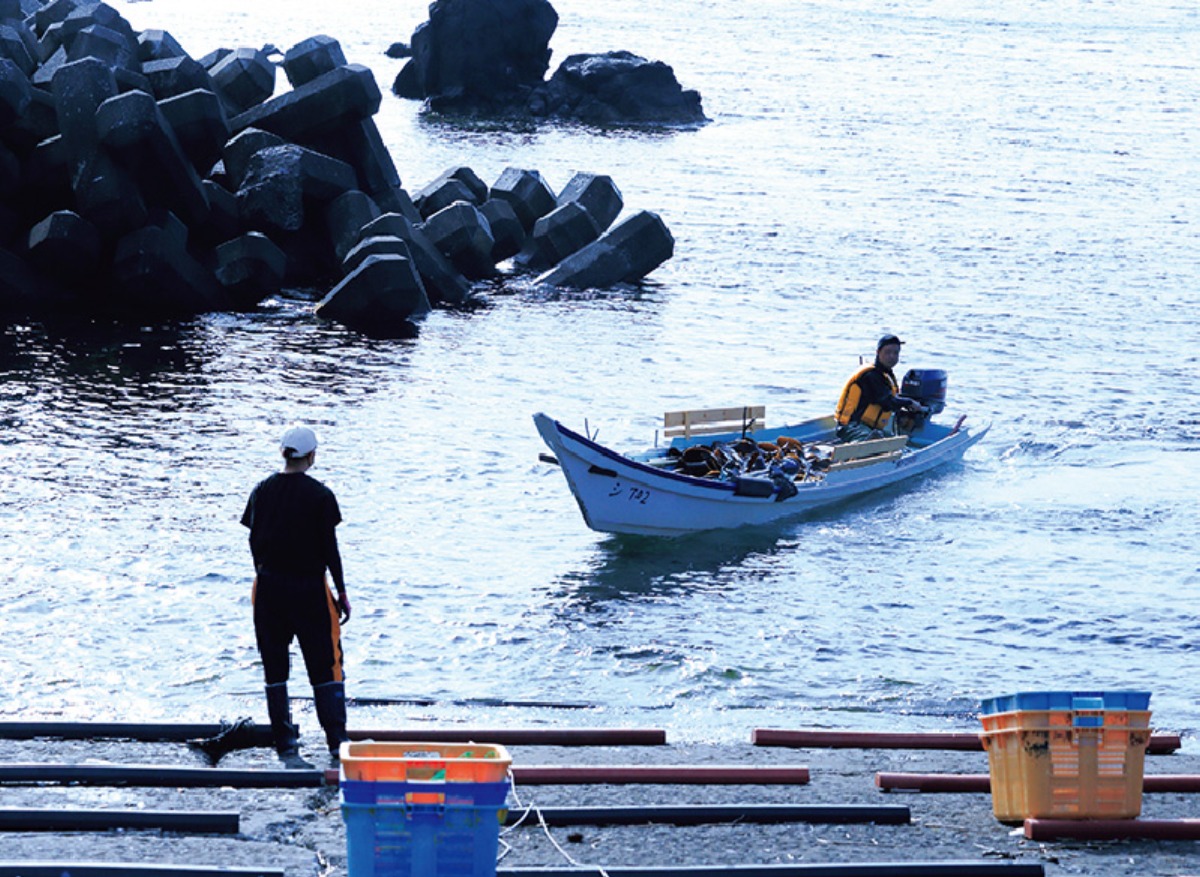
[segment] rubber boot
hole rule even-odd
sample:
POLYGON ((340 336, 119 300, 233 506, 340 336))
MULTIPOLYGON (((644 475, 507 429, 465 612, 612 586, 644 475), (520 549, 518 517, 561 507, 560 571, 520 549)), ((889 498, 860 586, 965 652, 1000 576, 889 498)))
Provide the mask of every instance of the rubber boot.
POLYGON ((346 729, 347 720, 344 689, 344 684, 340 682, 332 682, 314 686, 314 699, 318 720, 325 733, 329 750, 334 756, 338 756, 341 743, 350 741, 346 729))
POLYGON ((267 684, 265 689, 270 723, 277 753, 288 768, 311 769, 312 765, 302 759, 299 753, 298 730, 291 720, 287 683, 267 684))

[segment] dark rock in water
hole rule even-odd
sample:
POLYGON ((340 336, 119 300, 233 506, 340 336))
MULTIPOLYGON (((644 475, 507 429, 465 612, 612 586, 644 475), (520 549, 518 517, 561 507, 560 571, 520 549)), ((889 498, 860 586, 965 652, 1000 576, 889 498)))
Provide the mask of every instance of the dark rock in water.
POLYGON ((536 115, 569 118, 600 125, 631 123, 683 124, 705 122, 699 92, 682 89, 670 66, 660 61, 649 61, 625 50, 600 54, 577 54, 566 58, 546 84, 535 91, 528 102, 529 111, 536 115))
POLYGON ((623 207, 622 195, 611 178, 607 176, 581 172, 574 175, 558 196, 557 201, 559 206, 572 202, 577 202, 587 210, 601 232, 607 229, 620 213, 623 207))
POLYGON ((286 77, 293 88, 301 86, 339 67, 347 65, 347 61, 338 41, 332 37, 320 35, 302 41, 294 46, 285 54, 282 64, 286 77))
POLYGON ((223 162, 226 176, 235 191, 241 187, 246 171, 253 156, 262 149, 286 145, 288 141, 276 134, 251 127, 242 130, 226 142, 223 149, 223 162))
POLYGON ((60 47, 39 66, 31 78, 31 83, 39 89, 52 90, 52 80, 58 69, 67 63, 67 54, 65 48, 60 47))
POLYGON ((488 187, 469 166, 456 166, 446 170, 436 178, 414 193, 413 202, 423 217, 428 217, 456 201, 461 200, 480 206, 488 197, 489 191, 488 187))
POLYGON ((338 261, 342 262, 348 253, 357 243, 362 228, 381 215, 381 211, 377 204, 364 192, 351 189, 330 202, 325 211, 325 224, 338 261))
POLYGON ((399 75, 393 90, 402 97, 434 99, 443 108, 456 105, 468 108, 512 101, 542 82, 549 65, 549 41, 558 23, 558 15, 547 0, 436 0, 429 8, 429 19, 417 27, 411 41, 412 56, 399 75))
POLYGON ((24 94, 26 90, 18 81, 6 86, 0 76, 0 91, 4 91, 8 96, 0 98, 14 107, 23 106, 24 110, 21 116, 13 120, 5 129, 4 140, 16 151, 23 155, 32 151, 38 143, 59 134, 56 111, 53 98, 49 91, 41 88, 34 88, 29 80, 28 96, 30 100, 25 104, 18 95, 9 92, 10 88, 24 94))
POLYGON ((411 260, 411 252, 407 244, 400 238, 389 235, 379 235, 364 238, 355 245, 346 255, 343 261, 343 269, 346 274, 353 272, 370 256, 396 255, 411 260))
POLYGON ((480 211, 488 221, 495 242, 491 256, 493 262, 498 263, 516 255, 524 245, 526 237, 525 230, 512 207, 507 201, 496 199, 489 199, 480 206, 480 211))
POLYGON ((286 255, 265 236, 257 232, 250 232, 220 245, 215 251, 216 268, 215 277, 225 289, 235 309, 249 309, 280 289, 286 272, 286 255))
POLYGON ((211 248, 228 241, 237 236, 241 230, 241 223, 236 195, 212 179, 204 179, 202 184, 209 206, 208 216, 201 222, 191 227, 192 240, 202 246, 211 248))
POLYGON ((44 4, 33 14, 33 25, 36 32, 40 35, 44 34, 49 27, 54 24, 61 24, 72 11, 82 4, 82 0, 53 0, 44 4))
POLYGON ((401 42, 394 42, 385 51, 385 55, 390 58, 397 59, 401 59, 411 57, 412 53, 411 48, 407 43, 401 42))
POLYGON ((407 213, 419 222, 419 215, 405 191, 390 152, 385 144, 374 119, 368 118, 344 126, 337 131, 313 141, 312 146, 316 150, 345 162, 356 169, 361 189, 372 198, 383 211, 407 213))
POLYGON ((65 145, 61 136, 57 135, 39 143, 24 163, 23 185, 15 200, 23 213, 33 220, 59 209, 75 209, 74 196, 70 180, 69 164, 65 145))
POLYGON ((60 38, 63 45, 70 47, 78 34, 93 26, 101 26, 117 33, 122 37, 129 40, 136 48, 136 37, 131 26, 120 14, 117 10, 102 2, 85 2, 79 4, 63 19, 60 38))
POLYGON ((6 249, 0 248, 0 313, 10 313, 24 315, 48 312, 59 306, 72 303, 75 299, 61 287, 30 267, 28 263, 6 249))
POLYGON ((453 204, 460 201, 473 204, 478 204, 473 193, 462 181, 452 178, 442 178, 415 192, 413 198, 414 205, 421 215, 425 219, 453 204))
POLYGON ((150 29, 142 31, 138 36, 139 58, 143 63, 148 61, 161 60, 174 57, 181 57, 187 54, 179 43, 169 32, 159 29, 150 29))
POLYGON ((620 223, 597 240, 562 261, 554 268, 537 278, 537 283, 577 288, 606 288, 622 283, 636 283, 673 255, 674 239, 660 218, 654 213, 643 211, 620 223))
POLYGON ((538 171, 510 167, 505 169, 490 190, 489 197, 508 202, 527 233, 532 231, 533 226, 536 221, 557 207, 555 196, 538 171))
POLYGON ((430 216, 421 229, 450 262, 469 279, 481 279, 494 274, 494 263, 491 257, 494 241, 487 220, 476 206, 466 201, 458 201, 430 216))
POLYGON ((31 35, 21 22, 6 22, 0 25, 0 57, 14 62, 26 77, 31 76, 40 60, 34 43, 35 48, 31 51, 30 44, 25 37, 31 35))
POLYGON ((317 315, 366 333, 384 335, 404 334, 412 328, 405 325, 412 318, 425 315, 431 309, 421 281, 411 261, 399 255, 374 255, 368 257, 339 283, 315 308, 317 315))
POLYGON ((106 235, 116 238, 145 222, 146 210, 141 194, 131 178, 101 146, 95 114, 102 103, 117 94, 117 85, 110 69, 102 61, 86 58, 60 66, 54 73, 53 88, 57 116, 67 156, 69 176, 78 212, 106 235))
MULTIPOLYGON (((473 280, 494 276, 497 262, 530 253, 526 267, 552 266, 596 236, 622 209, 621 195, 608 177, 578 174, 558 198, 536 170, 508 168, 491 188, 468 167, 453 167, 410 198, 374 120, 381 98, 371 70, 347 62, 337 40, 317 35, 289 49, 218 49, 196 61, 166 31, 135 32, 112 8, 94 0, 0 0, 0 274, 0 306, 31 312, 51 305, 130 317, 249 308, 282 286, 337 285, 321 304, 322 314, 371 333, 400 332, 433 304, 458 305, 469 301, 473 280), (292 88, 276 97, 276 66, 282 67, 292 88)), ((437 0, 414 40, 412 77, 438 90, 426 96, 466 107, 522 109, 545 74, 557 16, 546 0, 437 0)), ((627 260, 619 276, 626 280, 650 268, 645 252, 631 258, 622 247, 662 250, 650 236, 611 240, 627 260)), ((592 283, 599 263, 610 270, 612 257, 598 257, 586 265, 592 283)))
POLYGON ((99 270, 102 243, 100 234, 94 226, 72 211, 62 210, 51 214, 31 228, 28 239, 28 250, 31 262, 46 274, 67 285, 86 284, 94 281, 99 270))
POLYGON ((234 115, 245 112, 269 99, 273 94, 275 86, 275 66, 261 50, 250 48, 239 48, 227 55, 208 71, 216 91, 221 97, 229 114, 234 115))
POLYGON ((96 123, 102 142, 139 184, 139 189, 149 203, 169 208, 189 224, 201 224, 208 218, 209 206, 201 181, 177 141, 171 128, 151 95, 140 91, 130 91, 104 101, 96 111, 96 123))
POLYGON ((242 220, 251 228, 262 231, 298 231, 305 223, 305 207, 311 204, 325 204, 357 186, 354 169, 340 161, 293 144, 260 149, 251 158, 237 196, 242 220))
POLYGON ((229 138, 230 129, 222 103, 214 92, 203 89, 196 89, 180 95, 159 101, 158 106, 171 127, 181 147, 197 171, 207 173, 221 157, 224 145, 229 138))
POLYGON ((68 51, 68 60, 72 61, 87 57, 97 58, 106 62, 110 67, 130 71, 137 70, 140 66, 136 40, 101 25, 93 24, 80 31, 71 42, 68 51))
POLYGON ((408 245, 414 263, 423 281, 431 303, 462 304, 469 298, 470 284, 416 223, 404 214, 389 213, 381 216, 361 229, 360 241, 375 236, 388 235, 398 237, 408 245))
POLYGON ((197 59, 197 63, 206 71, 210 70, 220 62, 234 50, 227 47, 220 47, 197 59))
POLYGON ((22 71, 15 63, 6 58, 0 58, 0 127, 7 128, 10 124, 23 117, 27 111, 32 100, 33 89, 27 74, 22 71))
POLYGON ((360 65, 352 64, 330 71, 291 91, 280 95, 230 120, 232 127, 236 132, 248 127, 260 128, 306 146, 316 138, 334 133, 345 126, 369 118, 378 110, 382 96, 369 69, 360 65))
POLYGON ((207 70, 197 61, 186 55, 182 55, 142 63, 142 73, 150 82, 153 93, 157 99, 161 100, 183 94, 196 89, 216 90, 207 70))
POLYGON ((226 309, 231 302, 212 273, 195 261, 170 228, 151 224, 124 237, 117 244, 113 265, 113 275, 118 306, 138 314, 193 314, 226 309))
POLYGON ((598 238, 601 230, 586 208, 576 201, 569 201, 537 221, 521 253, 513 261, 520 267, 532 270, 546 270, 598 238))

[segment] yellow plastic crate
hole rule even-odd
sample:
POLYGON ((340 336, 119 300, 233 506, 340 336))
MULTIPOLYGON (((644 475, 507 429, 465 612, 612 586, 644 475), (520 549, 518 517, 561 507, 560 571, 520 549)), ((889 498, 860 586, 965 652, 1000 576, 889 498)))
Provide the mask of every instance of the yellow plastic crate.
POLYGON ((1020 822, 1027 818, 1089 819, 1094 818, 1136 818, 1140 813, 1146 748, 1152 735, 1149 728, 1113 727, 1066 727, 1039 729, 1015 728, 983 732, 981 739, 988 754, 994 814, 1000 822, 1020 822))
POLYGON ((512 761, 504 747, 496 744, 451 744, 416 742, 380 742, 367 740, 342 743, 339 754, 341 779, 353 781, 416 782, 457 782, 494 783, 506 781, 512 761))

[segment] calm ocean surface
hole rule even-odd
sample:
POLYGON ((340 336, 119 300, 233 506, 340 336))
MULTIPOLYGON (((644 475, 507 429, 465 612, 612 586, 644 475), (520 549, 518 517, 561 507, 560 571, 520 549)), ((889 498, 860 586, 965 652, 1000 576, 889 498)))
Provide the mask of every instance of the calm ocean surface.
POLYGON ((489 289, 480 309, 432 314, 415 340, 376 342, 313 319, 303 299, 286 293, 250 315, 214 315, 179 325, 119 328, 10 324, 0 335, 0 507, 4 536, 0 717, 199 721, 264 714, 249 604, 250 556, 239 517, 251 486, 277 466, 276 438, 291 419, 313 422, 322 437, 317 470, 343 504, 341 539, 355 615, 345 634, 349 694, 401 702, 351 708, 351 726, 412 726, 420 721, 666 727, 674 740, 744 742, 756 726, 975 731, 978 698, 1024 689, 1149 688, 1156 727, 1190 734, 1200 727, 1199 492, 1200 117, 1200 17, 1194 4, 1166 0, 1067 2, 733 2, 559 0, 552 68, 572 52, 626 49, 671 64, 683 85, 700 90, 711 123, 698 130, 630 133, 545 125, 511 128, 437 120, 389 93, 400 64, 382 53, 428 16, 424 0, 351 0, 330 4, 110 0, 139 28, 166 28, 196 57, 220 46, 290 45, 316 33, 338 37, 351 60, 371 66, 386 96, 377 121, 410 190, 459 163, 491 182, 509 165, 538 169, 556 190, 578 170, 612 175, 631 210, 656 210, 676 236, 676 256, 636 292, 550 294, 514 284, 489 289), (829 412, 845 378, 884 330, 908 339, 902 366, 948 370, 951 412, 994 430, 959 466, 932 478, 766 531, 724 533, 677 541, 615 539, 586 530, 559 470, 540 464, 531 415, 541 409, 622 449, 649 445, 666 409, 764 402, 772 424, 829 412))

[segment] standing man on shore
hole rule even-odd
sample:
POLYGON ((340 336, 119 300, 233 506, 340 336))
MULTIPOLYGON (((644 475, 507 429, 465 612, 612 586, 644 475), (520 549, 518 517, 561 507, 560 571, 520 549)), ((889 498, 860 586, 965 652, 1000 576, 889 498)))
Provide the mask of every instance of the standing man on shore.
POLYGON ((297 727, 291 721, 287 684, 289 676, 289 650, 292 639, 298 639, 313 692, 318 720, 324 731, 330 752, 336 754, 341 743, 347 740, 340 626, 349 620, 351 612, 336 535, 341 516, 337 500, 329 488, 306 473, 314 465, 318 439, 310 427, 295 424, 284 433, 280 445, 284 469, 264 479, 253 489, 240 522, 250 530, 249 540, 256 573, 252 602, 256 639, 264 670, 268 713, 277 752, 288 766, 309 767, 299 756, 297 727), (336 602, 329 588, 326 572, 337 590, 336 602))

